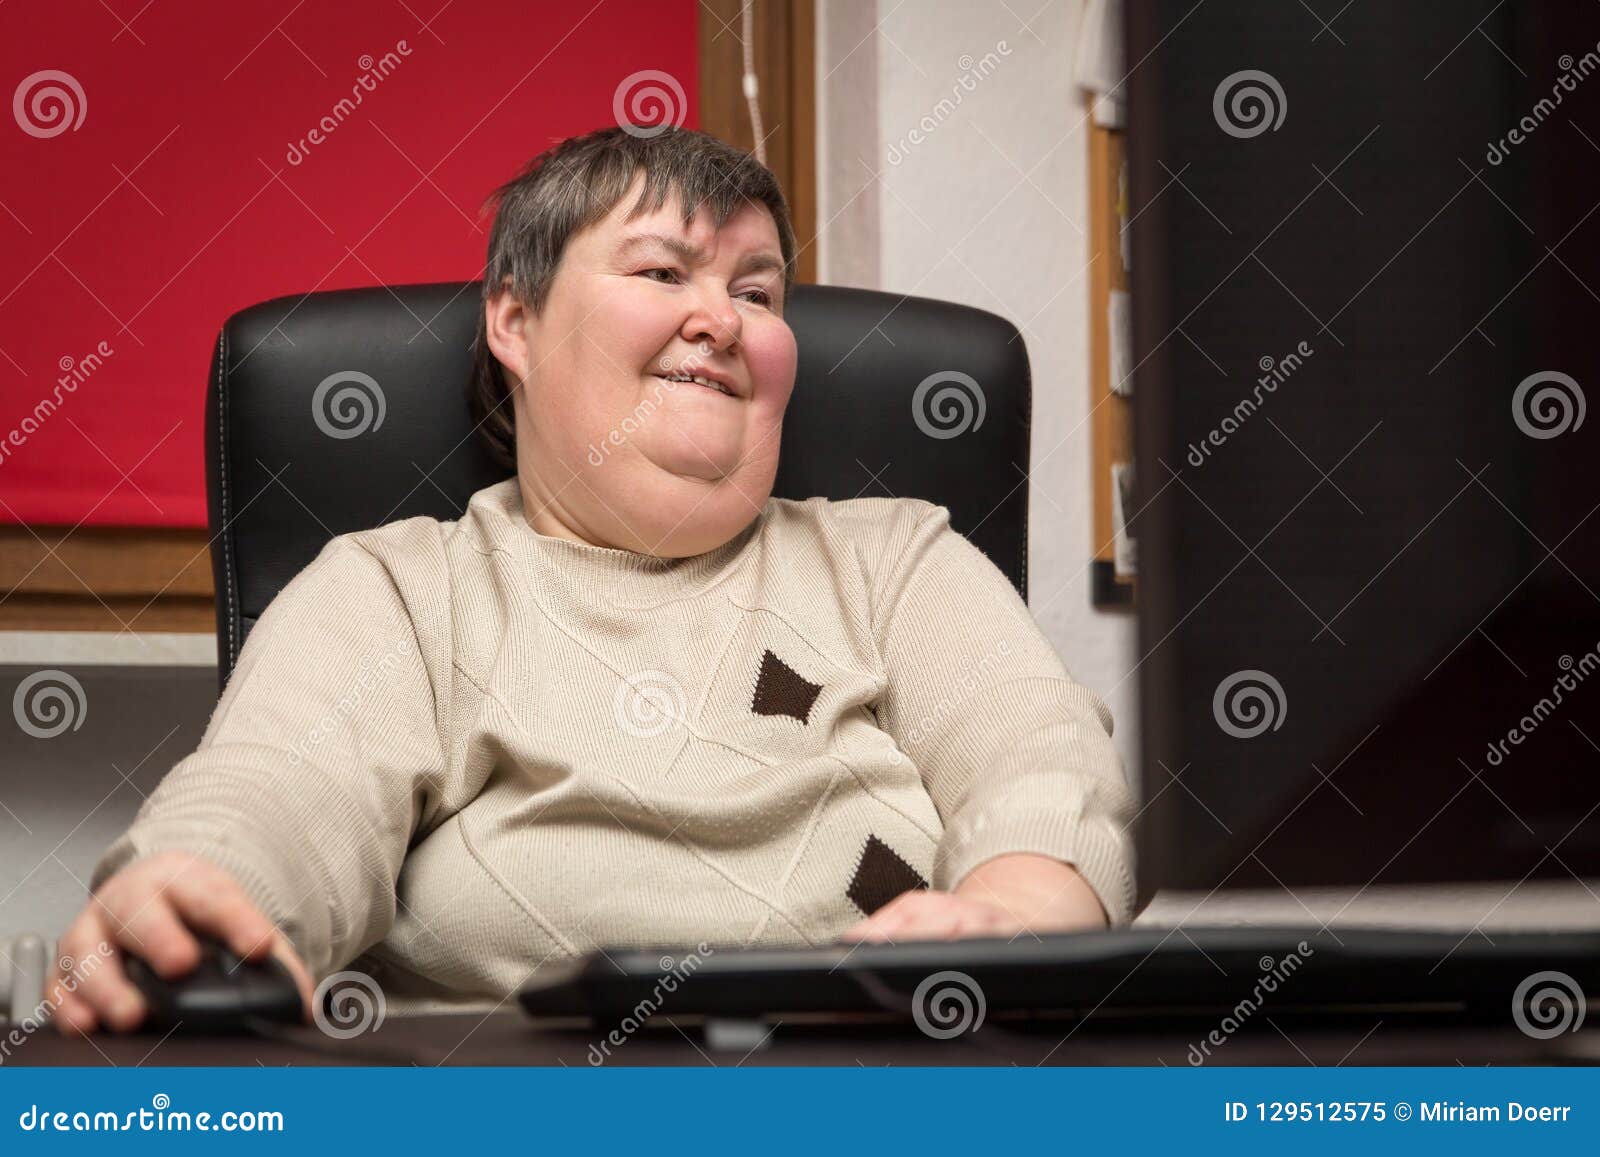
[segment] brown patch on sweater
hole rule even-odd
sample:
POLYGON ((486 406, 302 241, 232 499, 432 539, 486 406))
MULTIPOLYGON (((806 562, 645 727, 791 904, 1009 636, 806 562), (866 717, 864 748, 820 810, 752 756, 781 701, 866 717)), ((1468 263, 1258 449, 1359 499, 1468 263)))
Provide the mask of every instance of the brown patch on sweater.
POLYGON ((804 724, 808 722, 809 713, 822 689, 820 685, 810 682, 774 655, 770 649, 765 649, 752 702, 752 710, 757 714, 790 716, 804 724))
POLYGON ((913 868, 876 835, 869 835, 847 892, 848 897, 864 914, 869 915, 905 891, 929 888, 929 883, 913 868))

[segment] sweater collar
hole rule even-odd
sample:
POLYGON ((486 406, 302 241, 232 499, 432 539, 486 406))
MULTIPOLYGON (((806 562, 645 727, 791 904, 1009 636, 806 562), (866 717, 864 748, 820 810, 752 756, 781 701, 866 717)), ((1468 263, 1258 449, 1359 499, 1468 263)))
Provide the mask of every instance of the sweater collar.
POLYGON ((518 478, 514 476, 476 492, 469 501, 467 515, 477 526, 486 548, 507 551, 518 559, 570 578, 574 589, 584 591, 589 600, 602 597, 630 607, 651 606, 666 600, 701 594, 733 575, 748 558, 768 521, 771 500, 748 525, 727 542, 702 554, 681 558, 663 558, 624 549, 603 547, 539 533, 527 523, 518 478))

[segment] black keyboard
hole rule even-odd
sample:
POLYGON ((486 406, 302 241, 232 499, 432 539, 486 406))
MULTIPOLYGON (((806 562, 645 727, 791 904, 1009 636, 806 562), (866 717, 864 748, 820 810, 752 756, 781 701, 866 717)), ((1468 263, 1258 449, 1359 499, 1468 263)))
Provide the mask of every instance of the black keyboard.
POLYGON ((1273 1011, 1384 1009, 1465 1013, 1508 1021, 1519 1001, 1523 1016, 1558 1015, 1562 996, 1574 1010, 1600 994, 1600 931, 1530 932, 1464 932, 1313 926, 1144 928, 997 938, 783 948, 610 948, 541 969, 519 993, 520 1006, 531 1016, 588 1017, 595 1025, 650 1014, 747 1018, 815 1013, 891 1013, 914 1018, 967 1003, 994 1011, 1081 1015, 1136 1012, 1213 1017, 1236 1009, 1246 997, 1273 1011))

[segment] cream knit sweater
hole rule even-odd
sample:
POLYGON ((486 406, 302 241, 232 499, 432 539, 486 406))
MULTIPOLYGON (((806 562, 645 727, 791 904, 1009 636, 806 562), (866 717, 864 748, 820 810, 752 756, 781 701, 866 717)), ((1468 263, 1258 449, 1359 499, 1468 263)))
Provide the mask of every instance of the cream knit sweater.
POLYGON ((317 978, 347 966, 371 972, 391 994, 443 998, 511 995, 541 963, 604 946, 823 944, 907 887, 952 888, 981 861, 1009 852, 1036 851, 1076 865, 1118 925, 1129 921, 1135 896, 1129 827, 1134 809, 1104 703, 1069 675, 1003 573, 948 523, 948 509, 918 499, 770 500, 750 525, 726 545, 690 559, 666 560, 544 536, 527 525, 515 477, 477 492, 459 521, 416 517, 333 539, 273 600, 253 630, 197 750, 175 766, 94 868, 91 888, 138 856, 180 848, 222 865, 288 936, 317 978))

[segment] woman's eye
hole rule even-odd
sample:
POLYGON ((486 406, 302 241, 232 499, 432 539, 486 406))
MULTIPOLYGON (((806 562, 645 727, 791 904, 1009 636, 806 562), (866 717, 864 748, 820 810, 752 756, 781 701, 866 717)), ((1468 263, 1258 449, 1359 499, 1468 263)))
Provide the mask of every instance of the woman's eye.
MULTIPOLYGON (((637 275, 642 276, 655 281, 659 284, 670 284, 678 282, 680 278, 677 270, 667 267, 655 267, 639 271, 637 275), (657 273, 666 275, 667 280, 663 281, 657 278, 657 273)), ((756 304, 768 307, 772 305, 772 295, 766 291, 759 289, 749 289, 741 292, 740 297, 744 298, 748 295, 754 295, 750 299, 756 304)))

